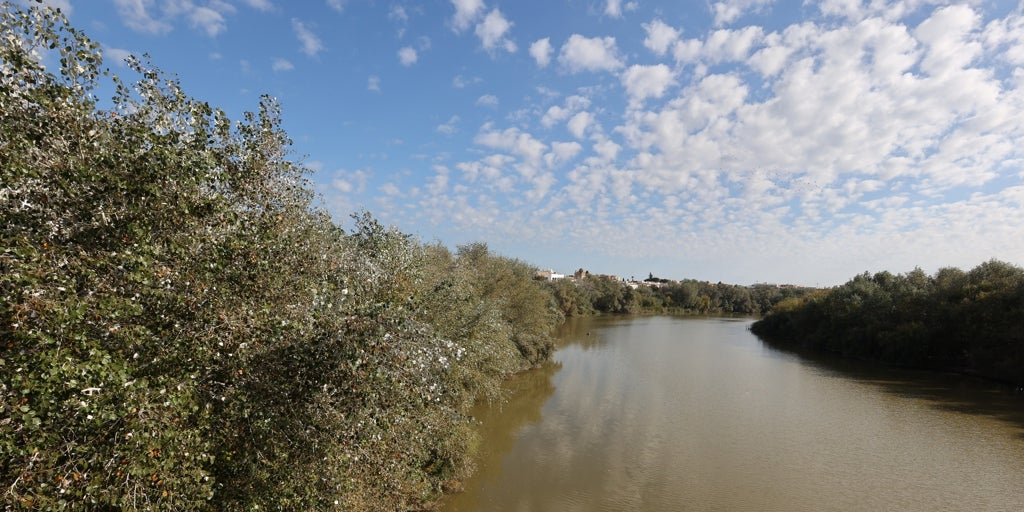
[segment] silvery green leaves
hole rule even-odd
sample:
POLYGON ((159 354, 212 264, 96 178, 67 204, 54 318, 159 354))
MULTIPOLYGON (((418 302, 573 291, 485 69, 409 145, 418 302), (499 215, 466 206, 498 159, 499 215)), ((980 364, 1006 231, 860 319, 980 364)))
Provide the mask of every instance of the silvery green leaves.
POLYGON ((142 59, 130 59, 130 77, 107 76, 97 44, 72 28, 54 10, 3 3, 0 56, 0 462, 3 503, 9 508, 232 509, 318 509, 329 503, 348 510, 409 510, 437 497, 444 481, 465 474, 474 439, 465 412, 478 396, 498 399, 497 382, 512 372, 543 362, 550 348, 546 293, 530 281, 526 265, 477 250, 473 258, 454 257, 442 247, 424 244, 362 212, 355 232, 347 234, 314 206, 302 166, 292 160, 278 105, 268 96, 239 121, 186 94, 178 82, 142 59), (116 92, 106 110, 93 99, 102 89, 116 92))

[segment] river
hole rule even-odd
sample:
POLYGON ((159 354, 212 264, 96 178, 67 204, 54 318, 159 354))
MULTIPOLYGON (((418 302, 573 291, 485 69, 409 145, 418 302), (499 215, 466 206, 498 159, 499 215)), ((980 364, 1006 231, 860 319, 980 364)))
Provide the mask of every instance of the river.
POLYGON ((465 483, 465 491, 446 498, 442 510, 449 512, 693 511, 849 511, 1024 510, 1024 395, 999 385, 962 376, 891 368, 856 361, 803 357, 769 348, 749 332, 750 319, 642 317, 621 319, 579 319, 565 325, 552 366, 523 374, 509 382, 510 401, 499 406, 477 408, 484 447, 476 475, 465 483))

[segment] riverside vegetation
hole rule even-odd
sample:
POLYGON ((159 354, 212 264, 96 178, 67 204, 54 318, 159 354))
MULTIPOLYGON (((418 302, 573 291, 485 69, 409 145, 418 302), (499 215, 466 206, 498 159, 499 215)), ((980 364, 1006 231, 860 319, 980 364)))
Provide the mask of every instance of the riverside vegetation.
POLYGON ((413 510, 427 507, 450 481, 466 475, 477 439, 466 411, 476 399, 499 399, 502 378, 547 361, 553 348, 549 333, 562 315, 526 263, 491 254, 483 243, 450 250, 384 227, 367 212, 355 215, 355 229, 346 232, 315 206, 302 167, 291 159, 277 104, 267 97, 240 121, 184 93, 179 83, 142 60, 130 60, 132 82, 103 69, 100 48, 51 8, 0 5, 0 359, 0 504, 7 510, 201 510, 413 510), (96 98, 107 90, 114 97, 107 103, 96 98))
POLYGON ((646 284, 635 287, 614 278, 599 276, 589 276, 584 278, 572 280, 564 279, 549 282, 547 286, 553 295, 562 314, 567 317, 601 314, 660 314, 683 315, 729 315, 760 316, 782 301, 799 297, 811 292, 812 288, 763 284, 748 286, 693 280, 672 281, 652 276, 645 280, 646 284))
POLYGON ((789 295, 773 287, 751 288, 691 281, 635 290, 616 280, 599 278, 539 283, 530 264, 492 254, 484 244, 468 244, 453 252, 385 227, 366 212, 355 215, 354 229, 346 233, 316 206, 302 166, 292 160, 278 105, 267 97, 240 121, 186 94, 177 81, 143 60, 129 59, 130 81, 104 69, 99 45, 68 24, 59 11, 4 2, 0 12, 0 454, 0 494, 5 509, 274 509, 409 510, 428 507, 448 484, 470 472, 477 436, 467 410, 477 400, 500 400, 500 382, 513 373, 545 363, 553 350, 550 330, 566 315, 651 312, 748 313, 761 311, 789 295))
POLYGON ((779 346, 835 352, 847 356, 876 360, 891 364, 964 372, 1024 386, 1024 268, 992 259, 966 272, 956 268, 943 268, 930 276, 919 269, 903 274, 884 272, 858 275, 843 285, 781 302, 765 317, 751 326, 754 333, 779 346))
POLYGON ((994 261, 967 273, 945 270, 923 281, 927 293, 904 295, 898 284, 921 276, 858 276, 854 293, 757 285, 749 287, 686 280, 636 288, 602 277, 539 283, 530 264, 493 254, 479 242, 452 251, 383 226, 366 211, 354 215, 354 229, 346 232, 317 207, 303 168, 291 156, 276 102, 266 97, 239 121, 185 93, 178 82, 143 60, 130 59, 130 82, 107 72, 98 46, 52 9, 3 2, 0 8, 0 501, 4 509, 175 510, 412 510, 428 508, 448 484, 468 475, 478 440, 468 409, 477 400, 500 400, 502 379, 548 361, 553 348, 550 331, 563 317, 603 313, 762 314, 775 307, 759 331, 781 339, 822 340, 842 323, 848 344, 831 339, 823 345, 859 356, 857 344, 881 335, 882 355, 962 365, 1013 377, 1024 365, 1018 328, 1022 316, 1020 270, 994 261), (894 340, 927 338, 927 332, 947 341, 940 353, 894 340), (850 315, 821 316, 830 303, 845 305, 850 315), (883 319, 900 319, 898 330, 884 326, 883 319))

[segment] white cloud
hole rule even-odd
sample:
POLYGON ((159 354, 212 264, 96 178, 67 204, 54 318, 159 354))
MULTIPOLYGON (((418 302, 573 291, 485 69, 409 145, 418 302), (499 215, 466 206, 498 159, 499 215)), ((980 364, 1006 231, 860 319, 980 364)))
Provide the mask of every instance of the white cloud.
POLYGON ((487 51, 491 53, 500 48, 510 53, 517 51, 517 46, 507 35, 513 24, 506 19, 496 7, 476 26, 475 31, 481 42, 483 48, 487 51))
POLYGON ((573 110, 579 110, 587 108, 592 104, 591 100, 587 97, 580 95, 573 95, 566 98, 565 102, 566 108, 573 110))
POLYGON ((582 150, 582 146, 577 142, 560 142, 556 141, 551 143, 551 151, 545 155, 545 161, 549 168, 566 163, 578 156, 582 150))
POLYGON ((112 64, 122 67, 126 65, 125 61, 131 57, 133 53, 127 50, 116 48, 104 48, 103 52, 105 63, 112 64))
POLYGON ((1024 13, 1013 13, 1003 19, 993 20, 985 27, 984 38, 987 46, 1009 64, 1016 66, 1024 66, 1024 13))
POLYGON ((505 171, 515 163, 516 159, 510 155, 492 154, 477 161, 460 163, 455 166, 461 171, 465 180, 472 183, 481 179, 486 181, 486 185, 504 192, 512 191, 514 184, 514 179, 505 175, 505 171))
POLYGON ((763 39, 763 30, 759 27, 751 26, 736 30, 720 30, 715 32, 709 37, 704 46, 707 56, 712 60, 717 62, 724 61, 743 61, 749 56, 751 49, 763 39))
POLYGON ((487 94, 479 97, 476 101, 476 105, 481 106, 493 107, 499 105, 499 99, 493 95, 487 94))
POLYGON ((539 68, 545 68, 550 62, 551 55, 553 51, 549 38, 543 38, 532 43, 529 49, 529 53, 534 59, 539 68))
POLYGON ((270 0, 243 0, 243 2, 252 8, 262 11, 266 12, 271 11, 274 7, 270 0))
POLYGON ((118 12, 124 24, 134 31, 152 34, 164 34, 169 32, 174 28, 171 24, 165 21, 153 18, 150 12, 153 7, 153 0, 114 0, 118 12))
POLYGON ((574 33, 561 48, 558 60, 568 71, 575 73, 585 71, 612 71, 621 68, 623 64, 619 56, 614 37, 602 37, 588 38, 574 33))
POLYGON ((545 127, 550 127, 567 119, 573 114, 590 106, 590 100, 584 96, 574 95, 567 98, 563 106, 554 105, 548 109, 542 117, 541 124, 545 127))
POLYGON ((721 29, 714 31, 704 40, 693 39, 678 41, 674 48, 674 57, 677 62, 703 62, 707 64, 716 64, 724 62, 735 62, 747 60, 756 45, 762 42, 764 38, 763 29, 755 26, 749 26, 738 30, 728 29, 721 29))
POLYGON ((618 144, 610 140, 606 139, 594 144, 593 149, 596 154, 602 159, 607 162, 613 161, 617 158, 618 154, 622 147, 618 144))
POLYGON ((643 45, 659 56, 664 56, 680 37, 680 31, 670 26, 659 19, 655 19, 651 23, 643 25, 647 35, 643 45))
POLYGON ((623 73, 621 80, 630 98, 630 103, 637 103, 649 98, 659 98, 663 96, 669 87, 675 83, 675 74, 669 67, 664 64, 631 66, 623 73))
POLYGON ((370 75, 367 80, 367 90, 374 92, 381 93, 380 82, 380 78, 375 75, 370 75))
MULTIPOLYGON (((784 36, 774 32, 767 35, 764 40, 765 46, 756 51, 748 60, 747 64, 765 77, 773 76, 782 71, 784 67, 796 49, 791 46, 784 36)), ((793 31, 792 26, 786 30, 786 34, 791 34, 793 31)))
POLYGON ((408 46, 400 48, 397 54, 399 58, 400 63, 404 66, 410 66, 416 63, 418 59, 418 54, 415 48, 408 46))
POLYGON ((325 48, 322 42, 301 20, 293 18, 291 23, 296 36, 299 40, 301 44, 301 51, 308 56, 314 57, 325 48))
POLYGON ((534 204, 548 195, 552 186, 559 181, 546 168, 563 163, 572 158, 580 151, 577 143, 553 143, 549 152, 549 146, 530 134, 513 127, 502 130, 496 129, 489 123, 483 126, 473 141, 484 148, 499 151, 472 162, 462 162, 455 166, 461 170, 466 181, 473 182, 480 179, 486 187, 507 196, 519 194, 515 202, 525 199, 526 204, 534 204), (515 173, 509 173, 513 169, 515 173))
POLYGON ((481 131, 474 139, 474 143, 490 148, 512 151, 528 162, 536 163, 540 161, 548 146, 528 133, 521 132, 518 128, 511 128, 501 131, 495 130, 489 123, 482 127, 481 131))
POLYGON ((168 33, 173 29, 176 18, 183 17, 193 29, 198 30, 213 38, 227 30, 226 15, 235 13, 236 9, 233 5, 219 0, 212 1, 200 7, 187 0, 163 3, 157 3, 152 0, 114 0, 118 13, 125 25, 137 32, 159 35, 168 33))
POLYGON ((447 135, 451 135, 457 132, 458 130, 456 125, 460 120, 459 116, 453 115, 447 122, 442 124, 435 127, 435 131, 447 135))
POLYGON ((939 9, 917 27, 913 34, 927 47, 927 52, 920 65, 925 72, 936 75, 943 75, 966 67, 982 53, 982 46, 972 34, 980 24, 980 16, 966 5, 955 5, 939 9))
POLYGON ((536 203, 548 195, 551 188, 558 180, 549 172, 545 172, 533 177, 529 182, 533 187, 525 193, 525 197, 529 203, 536 203))
POLYGON ((890 21, 897 21, 927 5, 939 5, 946 4, 946 0, 932 0, 880 1, 862 2, 858 0, 822 0, 818 6, 822 14, 833 17, 846 18, 846 21, 858 22, 870 17, 875 17, 890 21))
POLYGON ((477 84, 482 82, 482 78, 478 77, 470 77, 468 78, 461 75, 457 75, 453 78, 452 83, 453 87, 460 89, 467 87, 471 85, 477 84))
POLYGON ((622 0, 606 0, 605 14, 614 18, 618 18, 622 16, 622 5, 621 7, 622 0))
POLYGON ((604 12, 606 15, 612 18, 621 18, 624 10, 628 11, 632 11, 636 10, 638 6, 637 2, 633 1, 627 2, 624 6, 621 0, 606 0, 606 4, 604 12))
POLYGON ((329 183, 331 189, 342 194, 357 193, 363 192, 371 175, 370 171, 364 170, 348 171, 344 169, 339 169, 333 173, 329 183))
POLYGON ((590 112, 585 111, 575 114, 567 123, 567 128, 572 135, 578 139, 584 138, 586 132, 594 123, 594 117, 590 112))
POLYGON ((553 99, 561 96, 561 93, 549 87, 541 85, 534 88, 536 92, 546 99, 553 99))
POLYGON ((872 183, 877 190, 879 180, 913 179, 912 191, 930 197, 956 186, 977 186, 995 177, 998 163, 1014 156, 1014 139, 1024 133, 1024 122, 1016 121, 1024 111, 1024 94, 1009 95, 994 76, 971 69, 979 60, 980 22, 972 9, 963 6, 939 7, 912 32, 902 25, 875 18, 840 27, 793 26, 765 37, 732 31, 725 36, 718 30, 700 41, 696 59, 738 60, 755 50, 747 63, 770 79, 769 96, 756 101, 738 74, 712 74, 691 85, 661 109, 635 114, 619 131, 637 152, 638 182, 652 188, 682 189, 712 180, 715 172, 735 173, 754 168, 781 170, 761 178, 780 185, 781 193, 803 198, 807 212, 820 216, 840 211, 866 190, 861 186, 850 188, 849 183, 872 183), (873 180, 850 180, 850 175, 878 176, 873 180), (770 49, 778 49, 776 57, 768 58, 770 49))
POLYGON ((294 69, 294 65, 289 61, 285 59, 281 58, 275 58, 272 62, 272 70, 275 72, 290 71, 294 69))
POLYGON ((558 123, 567 119, 573 113, 565 108, 556 105, 550 107, 542 117, 541 124, 546 127, 550 127, 558 123))
POLYGON ((336 191, 345 194, 352 192, 355 188, 353 184, 349 181, 345 179, 341 178, 334 178, 331 182, 331 187, 336 191))
POLYGON ((347 0, 327 0, 326 2, 329 7, 336 11, 340 13, 344 10, 347 0))
POLYGON ((452 20, 453 29, 457 32, 461 32, 467 29, 480 15, 485 7, 483 0, 451 0, 455 9, 455 13, 452 20))
POLYGON ((226 30, 227 27, 225 18, 221 13, 213 9, 206 7, 197 7, 189 13, 188 18, 191 26, 202 30, 210 37, 214 37, 226 30))
POLYGON ((751 11, 755 12, 773 3, 775 0, 726 0, 719 2, 714 2, 711 6, 714 16, 714 23, 719 26, 731 23, 751 11))
POLYGON ((820 11, 826 15, 846 17, 851 19, 858 20, 863 18, 862 6, 860 0, 821 0, 819 7, 820 11))
POLYGON ((408 14, 406 10, 403 6, 397 5, 393 5, 390 9, 388 13, 388 17, 400 23, 404 23, 408 22, 409 18, 408 14))
MULTIPOLYGON (((468 162, 449 155, 429 162, 438 165, 415 183, 392 179, 394 190, 416 200, 394 202, 410 220, 434 219, 463 236, 505 240, 524 230, 532 233, 529 242, 508 242, 558 248, 539 253, 544 258, 569 248, 590 258, 659 257, 687 269, 682 277, 832 284, 864 269, 898 271, 931 264, 973 265, 988 258, 1024 254, 1018 227, 1024 222, 1024 188, 1016 185, 1024 175, 1024 69, 1024 23, 1019 12, 993 13, 987 3, 933 7, 928 0, 911 0, 902 9, 913 16, 899 17, 895 3, 859 2, 855 16, 818 15, 786 25, 773 19, 770 30, 751 25, 686 34, 653 17, 631 44, 628 59, 611 38, 579 38, 557 51, 558 65, 565 72, 612 71, 616 77, 574 75, 561 91, 529 91, 535 102, 504 117, 514 128, 486 125, 477 132, 468 162)), ((548 49, 529 52, 538 66, 549 64, 557 49, 548 49)), ((741 6, 747 14, 769 5, 756 2, 716 2, 722 6, 741 6)), ((482 87, 467 97, 479 105, 492 104, 482 87)), ((465 27, 474 27, 492 9, 481 7, 465 27)), ((748 20, 722 11, 721 24, 748 20)), ((442 124, 466 132, 470 119, 442 124)), ((459 77, 451 82, 456 88, 480 81, 459 77)))
POLYGON ((437 196, 445 192, 448 186, 450 178, 450 171, 446 166, 440 165, 435 165, 431 168, 434 170, 435 174, 431 180, 426 186, 427 191, 433 196, 437 196))

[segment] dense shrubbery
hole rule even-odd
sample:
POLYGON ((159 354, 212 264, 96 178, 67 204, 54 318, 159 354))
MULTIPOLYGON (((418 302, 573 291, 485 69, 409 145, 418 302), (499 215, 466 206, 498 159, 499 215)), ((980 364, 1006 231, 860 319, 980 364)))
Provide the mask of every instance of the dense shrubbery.
POLYGON ((301 168, 291 161, 276 104, 267 98, 240 122, 184 94, 177 83, 141 61, 131 65, 139 80, 128 83, 102 73, 98 46, 68 26, 53 10, 22 10, 4 2, 0 46, 0 487, 4 509, 172 509, 409 510, 435 499, 445 481, 464 475, 475 438, 464 414, 476 397, 496 397, 500 378, 547 360, 552 345, 547 332, 560 315, 524 263, 491 255, 483 245, 467 246, 454 255, 442 247, 422 244, 361 214, 348 234, 315 208, 301 168), (94 94, 108 88, 116 94, 109 109, 100 109, 94 94))
POLYGON ((992 260, 967 272, 954 268, 943 268, 931 277, 919 269, 905 274, 894 275, 888 272, 858 275, 843 285, 796 300, 782 302, 766 317, 752 326, 756 334, 779 344, 835 352, 848 356, 874 359, 896 364, 963 371, 1024 385, 1024 270, 1008 263, 992 260))
POLYGON ((555 299, 562 314, 566 316, 580 316, 598 313, 624 314, 651 313, 711 315, 715 314, 762 315, 782 300, 802 296, 810 292, 810 288, 782 287, 767 284, 746 286, 691 280, 676 281, 648 279, 654 283, 636 286, 604 276, 589 276, 581 278, 551 281, 547 285, 555 299))

